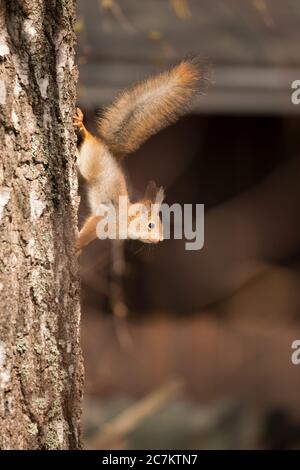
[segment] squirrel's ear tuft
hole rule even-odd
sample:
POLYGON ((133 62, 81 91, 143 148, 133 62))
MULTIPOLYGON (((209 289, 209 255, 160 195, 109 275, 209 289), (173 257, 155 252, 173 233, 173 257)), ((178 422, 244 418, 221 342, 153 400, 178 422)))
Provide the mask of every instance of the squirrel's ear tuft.
POLYGON ((155 201, 158 190, 158 187, 157 187, 155 182, 154 181, 150 181, 146 187, 145 196, 144 196, 146 200, 151 200, 149 201, 153 202, 155 201))
POLYGON ((155 200, 155 203, 161 205, 165 197, 165 193, 163 187, 160 187, 157 192, 155 200))
POLYGON ((161 204, 164 199, 165 196, 164 191, 162 187, 158 188, 155 182, 154 181, 150 181, 147 186, 145 193, 145 196, 144 196, 146 200, 150 200, 152 204, 161 204))

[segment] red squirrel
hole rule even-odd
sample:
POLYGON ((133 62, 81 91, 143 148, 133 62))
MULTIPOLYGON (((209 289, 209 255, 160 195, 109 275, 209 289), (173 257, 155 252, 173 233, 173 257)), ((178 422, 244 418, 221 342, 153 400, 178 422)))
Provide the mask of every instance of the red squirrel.
MULTIPOLYGON (((83 140, 78 153, 78 168, 86 183, 89 204, 91 213, 79 233, 76 249, 77 256, 81 253, 81 249, 97 237, 96 230, 100 218, 97 214, 97 208, 102 204, 112 204, 117 209, 120 195, 127 198, 129 207, 134 209, 136 203, 132 203, 129 197, 125 177, 120 162, 121 158, 135 151, 150 137, 163 128, 174 122, 188 111, 191 101, 205 77, 201 74, 197 62, 192 59, 183 61, 169 70, 149 78, 122 92, 116 99, 104 112, 98 123, 99 138, 94 137, 86 128, 83 123, 83 113, 78 107, 74 119, 74 125, 79 130, 83 140)), ((161 221, 157 211, 152 219, 140 220, 139 233, 134 233, 134 229, 128 232, 128 238, 136 238, 144 242, 156 243, 163 240, 163 231, 161 221)), ((138 203, 146 206, 150 214, 151 204, 161 205, 164 197, 163 189, 157 187, 152 181, 147 187, 144 197, 138 203)), ((130 222, 129 218, 126 223, 130 222)))

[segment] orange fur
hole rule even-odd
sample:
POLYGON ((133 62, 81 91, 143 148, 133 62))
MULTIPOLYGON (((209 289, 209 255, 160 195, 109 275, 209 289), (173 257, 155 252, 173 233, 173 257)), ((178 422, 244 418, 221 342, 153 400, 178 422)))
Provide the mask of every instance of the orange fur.
MULTIPOLYGON (((148 79, 123 92, 105 112, 99 124, 100 139, 94 138, 83 124, 83 114, 78 107, 74 119, 74 124, 81 133, 83 140, 79 150, 78 167, 87 184, 87 191, 91 212, 91 216, 85 223, 80 232, 77 247, 77 254, 80 254, 82 248, 96 238, 96 226, 100 218, 95 215, 100 204, 111 203, 117 208, 119 196, 126 196, 129 201, 125 177, 122 169, 116 157, 121 157, 136 150, 149 137, 176 120, 188 110, 192 98, 205 79, 201 74, 195 60, 186 60, 170 70, 148 79)), ((143 225, 143 234, 140 239, 145 242, 157 243, 163 239, 162 226, 158 215, 155 225, 155 230, 143 225)), ((152 182, 148 186, 143 202, 149 207, 149 215, 151 215, 150 202, 162 203, 163 191, 152 182)), ((128 237, 134 237, 133 233, 128 237)))
POLYGON ((197 64, 194 60, 186 60, 169 70, 147 79, 135 85, 130 89, 124 91, 104 113, 98 123, 99 132, 102 139, 115 156, 121 157, 138 149, 145 140, 176 120, 188 111, 192 97, 206 79, 201 73, 197 64))
POLYGON ((97 238, 96 231, 97 223, 100 221, 101 217, 97 216, 92 216, 87 219, 87 220, 80 231, 79 234, 77 241, 76 248, 76 255, 78 256, 80 255, 83 248, 91 242, 97 238))

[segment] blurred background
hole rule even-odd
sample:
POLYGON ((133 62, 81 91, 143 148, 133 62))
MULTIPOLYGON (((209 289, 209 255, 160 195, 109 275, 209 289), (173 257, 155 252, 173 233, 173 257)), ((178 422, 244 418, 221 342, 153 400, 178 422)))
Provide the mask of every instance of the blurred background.
MULTIPOLYGON (((142 195, 148 181, 153 179, 166 190, 166 203, 205 203, 205 247, 200 251, 185 251, 184 240, 168 240, 154 247, 130 241, 124 243, 97 240, 84 250, 81 260, 82 286, 82 338, 86 375, 83 429, 86 448, 147 449, 240 449, 245 448, 278 449, 300 448, 300 366, 291 364, 292 342, 300 337, 300 132, 300 107, 291 103, 291 83, 300 78, 300 3, 296 0, 150 0, 79 0, 77 18, 79 82, 78 103, 84 111, 87 126, 95 133, 95 116, 121 89, 194 53, 212 66, 211 86, 195 101, 191 114, 152 138, 137 152, 123 161, 133 199, 142 195)), ((87 214, 83 187, 79 220, 81 226, 87 214)))

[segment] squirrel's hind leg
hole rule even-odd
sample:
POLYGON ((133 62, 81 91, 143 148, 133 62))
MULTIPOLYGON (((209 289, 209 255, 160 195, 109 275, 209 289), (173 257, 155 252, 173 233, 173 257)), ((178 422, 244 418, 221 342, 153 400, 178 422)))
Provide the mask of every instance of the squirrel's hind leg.
POLYGON ((86 128, 83 123, 83 119, 84 115, 80 108, 77 107, 75 113, 75 114, 73 117, 73 123, 75 127, 79 130, 82 137, 84 139, 91 137, 93 137, 92 136, 86 128))
POLYGON ((81 174, 87 183, 93 183, 98 180, 101 172, 101 157, 105 151, 103 144, 87 130, 83 123, 83 115, 82 111, 78 108, 76 108, 76 113, 73 119, 74 125, 79 131, 83 139, 81 145, 79 146, 77 162, 79 170, 81 174))

